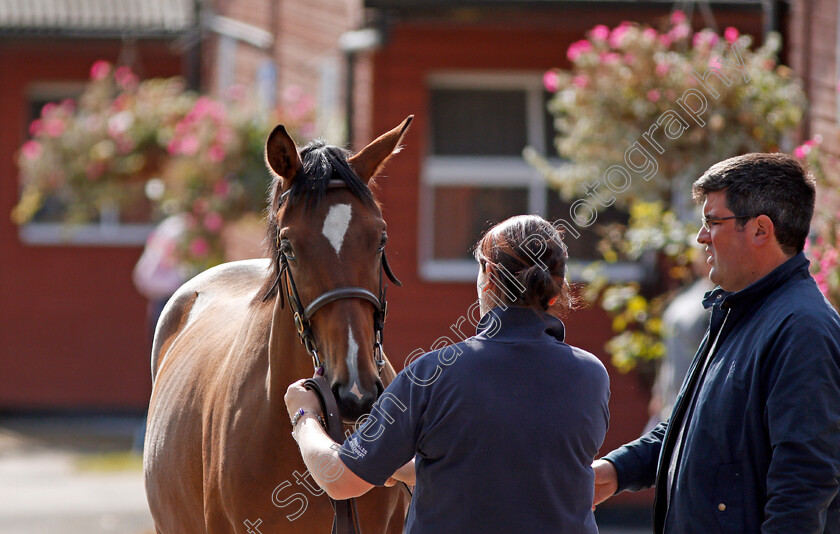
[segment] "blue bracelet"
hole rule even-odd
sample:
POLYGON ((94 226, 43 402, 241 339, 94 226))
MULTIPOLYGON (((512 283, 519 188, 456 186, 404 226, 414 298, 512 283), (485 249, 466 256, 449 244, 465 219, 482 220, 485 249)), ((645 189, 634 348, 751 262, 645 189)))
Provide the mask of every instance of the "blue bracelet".
POLYGON ((293 432, 297 424, 304 414, 309 413, 316 417, 322 427, 326 428, 323 418, 318 414, 312 411, 300 408, 291 419, 291 424, 293 432))

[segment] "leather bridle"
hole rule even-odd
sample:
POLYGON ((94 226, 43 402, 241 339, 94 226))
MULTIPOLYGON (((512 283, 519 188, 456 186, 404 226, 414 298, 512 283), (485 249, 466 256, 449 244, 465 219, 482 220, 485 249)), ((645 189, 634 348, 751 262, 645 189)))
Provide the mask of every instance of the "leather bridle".
MULTIPOLYGON (((315 392, 321 404, 323 413, 327 424, 325 429, 334 441, 339 442, 343 439, 343 427, 334 395, 323 376, 317 373, 318 368, 322 366, 311 322, 316 312, 329 303, 345 299, 360 299, 370 302, 374 307, 374 347, 373 360, 380 375, 385 363, 382 347, 384 326, 387 316, 387 306, 386 295, 387 283, 383 283, 382 272, 397 286, 402 285, 393 273, 388 263, 384 248, 381 251, 378 295, 365 288, 354 286, 347 286, 331 289, 320 295, 304 307, 300 298, 289 263, 289 259, 280 247, 279 229, 276 239, 277 250, 277 277, 270 291, 277 287, 281 308, 285 306, 283 287, 277 286, 285 286, 288 299, 294 315, 295 327, 302 343, 312 358, 316 376, 306 380, 305 387, 315 392)), ((332 534, 353 534, 361 532, 355 499, 337 500, 329 498, 334 511, 332 534)), ((344 180, 330 180, 328 188, 348 187, 344 180)), ((404 493, 411 499, 411 492, 405 484, 400 483, 404 493)), ((288 198, 290 190, 280 196, 280 207, 288 198)))
MULTIPOLYGON (((387 304, 386 297, 387 283, 383 283, 382 272, 397 286, 402 285, 393 273, 388 263, 384 248, 381 252, 379 278, 379 292, 378 296, 368 289, 356 286, 346 286, 329 290, 317 297, 304 307, 300 298, 289 263, 289 259, 280 248, 280 237, 279 231, 276 238, 278 251, 278 275, 272 287, 285 286, 288 299, 294 315, 295 327, 302 343, 311 356, 316 370, 323 365, 319 355, 311 320, 317 311, 327 304, 340 300, 357 298, 370 302, 374 307, 374 348, 373 358, 379 375, 385 363, 382 347, 384 326, 387 315, 387 304)), ((328 185, 330 189, 348 186, 343 180, 331 180, 328 185)), ((286 191, 280 197, 280 207, 287 199, 290 191, 286 191)), ((277 287, 282 309, 284 304, 282 287, 277 287)))

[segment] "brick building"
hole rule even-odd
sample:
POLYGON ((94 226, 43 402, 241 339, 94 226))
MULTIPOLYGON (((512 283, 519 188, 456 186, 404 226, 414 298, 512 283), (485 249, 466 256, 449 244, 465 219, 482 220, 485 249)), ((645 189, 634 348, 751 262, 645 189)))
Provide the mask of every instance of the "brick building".
POLYGON ((144 411, 150 391, 149 346, 145 327, 146 303, 131 283, 131 274, 151 225, 86 225, 69 232, 59 224, 36 223, 17 228, 8 217, 19 196, 15 154, 28 136, 27 127, 45 103, 79 95, 96 60, 131 66, 142 78, 183 75, 193 87, 218 94, 234 83, 254 86, 269 106, 290 87, 298 86, 307 94, 318 95, 323 130, 336 129, 340 136, 343 123, 339 91, 342 61, 337 42, 342 33, 358 25, 362 5, 348 0, 291 1, 244 0, 209 2, 190 0, 49 0, 42 2, 0 2, 0 112, 4 119, 0 134, 0 296, 0 412, 144 411))
MULTIPOLYGON (((465 254, 488 220, 522 212, 542 213, 549 218, 565 207, 518 155, 525 142, 551 155, 551 133, 540 76, 547 68, 567 67, 566 48, 596 24, 616 25, 624 19, 652 23, 672 8, 656 2, 475 1, 339 0, 241 0, 200 3, 126 0, 120 13, 91 9, 96 0, 76 0, 78 10, 0 11, 0 102, 5 120, 0 132, 0 171, 3 175, 0 213, 9 214, 18 196, 13 155, 26 136, 26 126, 42 102, 78 91, 95 59, 133 61, 144 77, 181 74, 212 93, 236 83, 254 86, 269 105, 294 85, 317 97, 322 131, 341 133, 348 109, 352 110, 350 131, 355 149, 411 114, 416 115, 402 154, 393 160, 377 190, 389 226, 391 263, 405 285, 388 291, 391 302, 386 348, 397 366, 414 350, 427 350, 440 336, 449 334, 475 297, 475 267, 465 254)), ((144 409, 149 394, 148 349, 144 329, 145 303, 131 285, 130 275, 148 228, 121 228, 115 233, 92 228, 68 241, 58 229, 17 228, 3 215, 0 221, 0 383, 1 411, 144 409)), ((785 32, 791 34, 790 61, 799 72, 807 72, 813 107, 811 129, 837 141, 835 51, 836 3, 820 0, 813 4, 793 3, 785 32)), ((637 436, 646 421, 647 391, 637 376, 612 372, 612 422, 605 449, 637 436)), ((785 18, 787 4, 773 3, 770 12, 759 2, 720 2, 711 5, 717 24, 757 35, 785 18)), ((601 310, 584 310, 567 318, 568 340, 608 360, 602 346, 610 334, 608 318, 601 310)), ((593 236, 583 236, 572 245, 572 256, 584 263, 593 257, 593 236)), ((624 265, 611 273, 618 278, 640 277, 640 266, 624 265)), ((694 14, 698 25, 704 23, 700 9, 694 14)))

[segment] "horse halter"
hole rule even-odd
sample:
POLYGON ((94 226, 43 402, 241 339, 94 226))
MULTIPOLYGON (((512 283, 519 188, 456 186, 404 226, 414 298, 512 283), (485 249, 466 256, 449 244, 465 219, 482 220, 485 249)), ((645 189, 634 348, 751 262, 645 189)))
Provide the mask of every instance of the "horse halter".
MULTIPOLYGON (((385 363, 382 349, 384 325, 387 315, 387 304, 386 297, 387 283, 383 284, 382 271, 397 287, 402 285, 393 273, 388 263, 384 248, 381 253, 379 276, 379 296, 365 288, 354 286, 339 287, 325 292, 313 300, 306 307, 302 305, 287 256, 280 249, 280 237, 278 231, 277 240, 279 270, 274 286, 285 285, 290 305, 294 314, 295 327, 302 343, 311 356, 316 370, 322 365, 310 320, 318 310, 327 304, 340 300, 358 298, 369 302, 374 305, 374 362, 380 375, 385 363), (281 283, 284 276, 286 284, 281 283)), ((346 187, 344 180, 331 180, 328 185, 328 189, 346 187)), ((278 287, 281 308, 284 308, 283 287, 278 287)), ((286 201, 290 191, 286 191, 280 198, 280 206, 286 201)))

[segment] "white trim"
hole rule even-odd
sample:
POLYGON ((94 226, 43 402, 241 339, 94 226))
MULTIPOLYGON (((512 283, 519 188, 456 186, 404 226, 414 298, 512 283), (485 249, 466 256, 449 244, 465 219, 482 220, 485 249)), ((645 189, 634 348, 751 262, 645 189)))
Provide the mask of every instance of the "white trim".
MULTIPOLYGON (((428 260, 420 264, 419 273, 422 279, 433 282, 476 282, 478 264, 472 260, 428 260)), ((644 262, 619 262, 603 265, 603 272, 611 282, 629 282, 642 280, 647 268, 644 262)), ((583 281, 582 273, 591 263, 584 261, 570 261, 567 266, 567 277, 570 282, 575 283, 583 281)))
POLYGON ((519 157, 503 156, 494 157, 490 156, 473 157, 453 156, 430 156, 425 159, 421 173, 421 178, 425 184, 432 186, 463 185, 474 185, 500 187, 524 187, 545 185, 545 183, 539 172, 519 157))
POLYGON ((272 33, 261 28, 227 17, 211 14, 207 14, 202 17, 205 27, 218 34, 253 46, 260 49, 267 50, 273 46, 274 37, 272 33))
POLYGON ((19 227, 18 232, 19 238, 24 244, 36 246, 143 246, 155 226, 151 224, 90 224, 73 226, 59 223, 30 223, 19 227))

